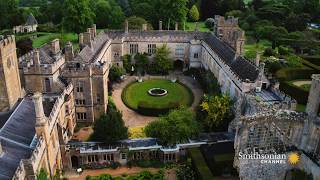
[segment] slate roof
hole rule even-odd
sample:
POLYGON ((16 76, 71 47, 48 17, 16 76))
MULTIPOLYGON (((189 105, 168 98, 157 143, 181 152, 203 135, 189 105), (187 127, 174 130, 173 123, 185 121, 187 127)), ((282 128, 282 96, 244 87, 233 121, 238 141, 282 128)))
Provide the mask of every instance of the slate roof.
POLYGON ((31 145, 33 140, 35 136, 35 112, 34 105, 32 99, 27 97, 27 98, 23 99, 13 112, 9 118, 0 130, 0 140, 2 147, 4 153, 0 157, 0 179, 3 180, 10 179, 14 176, 15 171, 19 164, 21 159, 25 159, 30 158, 33 148, 31 145))
MULTIPOLYGON (((33 101, 31 97, 25 97, 17 106, 16 108, 6 113, 0 114, 0 140, 2 148, 4 153, 0 157, 0 180, 6 180, 12 178, 19 164, 22 159, 29 159, 37 143, 37 140, 35 128, 36 118, 35 109, 33 101)), ((48 117, 52 110, 54 104, 57 98, 49 98, 43 97, 43 106, 45 115, 48 117)))
POLYGON ((35 18, 31 12, 27 19, 26 24, 27 25, 37 25, 38 23, 36 19, 35 18))
POLYGON ((88 63, 94 61, 95 56, 97 55, 104 46, 105 44, 108 40, 108 35, 103 32, 102 32, 97 35, 92 43, 92 47, 86 46, 84 47, 78 55, 77 57, 76 55, 75 61, 80 61, 88 63))
POLYGON ((235 51, 229 46, 224 42, 217 38, 213 33, 207 33, 192 31, 130 31, 126 33, 120 30, 107 30, 100 33, 94 40, 91 47, 87 46, 83 49, 75 59, 75 61, 80 61, 89 63, 95 60, 95 56, 100 52, 106 42, 110 39, 121 38, 125 41, 140 41, 145 39, 160 38, 164 41, 184 41, 188 40, 197 39, 204 40, 204 42, 208 44, 210 48, 216 52, 220 57, 230 68, 242 81, 250 80, 252 82, 256 80, 259 74, 259 69, 254 65, 244 58, 245 57, 240 56, 236 59, 234 59, 235 55, 235 51))
POLYGON ((208 34, 204 40, 208 45, 209 45, 211 49, 215 51, 226 64, 230 67, 232 71, 236 74, 244 81, 248 79, 251 81, 255 81, 259 75, 259 71, 257 67, 244 58, 240 56, 236 59, 234 59, 235 55, 235 51, 230 47, 226 44, 220 40, 215 36, 216 35, 211 34, 209 36, 208 34))

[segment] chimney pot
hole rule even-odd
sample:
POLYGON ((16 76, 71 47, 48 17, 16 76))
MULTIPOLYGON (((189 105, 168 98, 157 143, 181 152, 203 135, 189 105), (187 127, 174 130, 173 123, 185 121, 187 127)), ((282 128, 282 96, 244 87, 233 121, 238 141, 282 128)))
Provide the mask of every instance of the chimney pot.
POLYGON ((128 20, 125 20, 125 32, 126 34, 129 33, 129 24, 128 20))
POLYGON ((162 21, 159 21, 159 31, 162 31, 162 21))
POLYGON ((42 95, 41 93, 37 92, 33 95, 33 100, 35 109, 36 117, 36 126, 42 126, 45 122, 45 117, 43 108, 42 95))
POLYGON ((40 53, 39 49, 35 49, 37 50, 34 50, 33 55, 33 59, 34 57, 33 61, 34 65, 40 65, 41 64, 40 59, 40 53))

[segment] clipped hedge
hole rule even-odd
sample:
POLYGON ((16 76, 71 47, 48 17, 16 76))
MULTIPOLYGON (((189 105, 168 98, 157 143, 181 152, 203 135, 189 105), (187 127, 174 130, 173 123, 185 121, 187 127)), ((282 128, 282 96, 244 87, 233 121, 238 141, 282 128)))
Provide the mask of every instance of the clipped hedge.
POLYGON ((319 71, 311 69, 303 68, 284 68, 276 72, 276 76, 278 80, 282 82, 283 81, 289 81, 297 79, 310 79, 312 75, 312 74, 316 74, 320 72, 319 71))
POLYGON ((298 101, 299 104, 306 104, 308 99, 309 92, 300 87, 294 85, 287 81, 289 81, 299 79, 310 79, 312 75, 312 74, 316 74, 320 72, 318 71, 313 69, 289 68, 285 68, 278 71, 277 70, 276 76, 277 78, 280 82, 280 90, 283 91, 298 101))
POLYGON ((199 179, 204 180, 214 179, 213 175, 208 166, 199 148, 191 148, 193 149, 188 149, 188 152, 191 157, 193 166, 194 166, 197 172, 199 179))
POLYGON ((315 65, 320 66, 320 56, 301 56, 302 58, 311 63, 315 65))
POLYGON ((169 113, 170 110, 178 108, 180 105, 180 103, 178 102, 170 102, 166 105, 162 106, 158 106, 152 105, 147 102, 143 101, 139 102, 137 110, 140 114, 147 116, 158 116, 163 115, 169 113))
POLYGON ((285 81, 284 81, 280 83, 280 89, 285 92, 296 100, 297 100, 299 104, 306 104, 308 99, 309 92, 304 90, 303 88, 299 87, 294 85, 289 82, 285 81))

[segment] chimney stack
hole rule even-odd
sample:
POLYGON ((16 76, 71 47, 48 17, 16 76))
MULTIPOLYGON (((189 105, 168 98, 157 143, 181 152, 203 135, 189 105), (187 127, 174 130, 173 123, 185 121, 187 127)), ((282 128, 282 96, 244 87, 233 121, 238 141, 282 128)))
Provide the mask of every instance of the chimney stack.
POLYGON ((55 39, 51 42, 51 46, 53 54, 56 54, 60 52, 60 46, 59 39, 55 39))
POLYGON ((80 33, 79 36, 79 44, 81 47, 84 43, 84 38, 83 33, 80 33))
POLYGON ((36 65, 40 65, 41 64, 40 59, 40 53, 39 49, 37 49, 33 51, 33 64, 36 65))
POLYGON ((96 24, 93 24, 92 26, 94 37, 98 36, 97 35, 96 24))
POLYGON ((126 34, 129 33, 129 24, 128 20, 125 20, 125 32, 126 34))
POLYGON ((259 52, 257 50, 256 55, 255 64, 258 68, 259 67, 261 56, 259 52))
POLYGON ((175 31, 178 31, 179 29, 179 25, 177 21, 175 24, 175 31))
POLYGON ((65 60, 68 61, 72 61, 74 57, 73 46, 71 42, 70 41, 66 43, 65 52, 65 60))
POLYGON ((197 21, 195 24, 195 31, 199 31, 199 23, 197 21))
POLYGON ((159 21, 159 31, 162 31, 162 21, 159 21))
POLYGON ((83 44, 86 45, 90 47, 92 47, 92 42, 91 33, 90 32, 86 32, 84 33, 83 34, 83 44))
POLYGON ((36 117, 36 127, 38 127, 42 126, 46 123, 45 118, 43 107, 42 96, 42 94, 38 92, 36 92, 33 96, 33 100, 35 109, 36 117))
POLYGON ((147 31, 147 24, 142 24, 142 31, 147 31))
POLYGON ((311 88, 309 94, 306 110, 309 116, 314 117, 315 117, 319 114, 318 113, 320 102, 320 74, 313 74, 312 77, 312 81, 311 88))

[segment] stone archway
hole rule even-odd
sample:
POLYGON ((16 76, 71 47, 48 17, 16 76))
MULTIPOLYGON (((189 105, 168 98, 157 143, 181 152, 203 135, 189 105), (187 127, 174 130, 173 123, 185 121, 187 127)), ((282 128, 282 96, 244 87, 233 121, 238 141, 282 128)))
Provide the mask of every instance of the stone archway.
POLYGON ((178 59, 174 61, 174 69, 176 70, 183 71, 185 64, 183 60, 179 59, 178 59))
POLYGON ((74 168, 75 169, 79 167, 79 160, 77 156, 72 156, 71 158, 72 168, 74 168))

